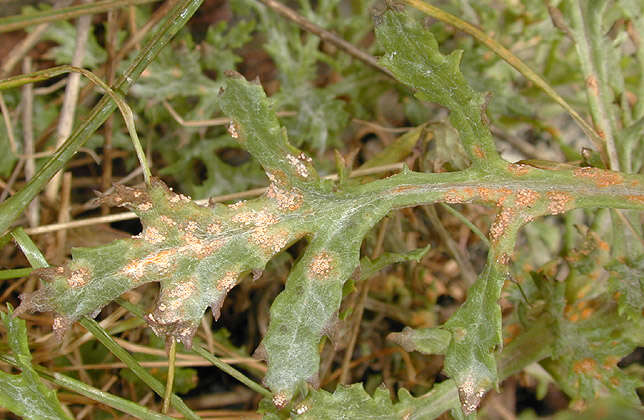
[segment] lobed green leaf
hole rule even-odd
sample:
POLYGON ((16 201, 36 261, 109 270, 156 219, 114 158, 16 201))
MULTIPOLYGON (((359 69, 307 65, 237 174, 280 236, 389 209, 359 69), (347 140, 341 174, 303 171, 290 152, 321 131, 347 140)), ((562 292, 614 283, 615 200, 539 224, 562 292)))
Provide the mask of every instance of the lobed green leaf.
POLYGON ((420 99, 437 103, 450 110, 450 121, 459 132, 461 139, 470 158, 474 162, 492 161, 498 158, 494 142, 483 116, 485 99, 481 93, 476 92, 470 87, 459 69, 462 51, 455 51, 447 56, 441 54, 433 34, 402 13, 388 11, 376 20, 376 34, 378 41, 386 52, 380 62, 386 67, 402 82, 416 89, 416 96, 420 99))
POLYGON ((13 375, 0 371, 0 405, 17 415, 30 420, 40 420, 49 419, 54 420, 71 419, 62 408, 54 391, 47 387, 41 380, 31 364, 31 355, 28 347, 26 327, 25 321, 15 317, 10 306, 7 313, 0 313, 1 318, 7 331, 9 346, 13 352, 15 360, 22 371, 20 375, 13 375))

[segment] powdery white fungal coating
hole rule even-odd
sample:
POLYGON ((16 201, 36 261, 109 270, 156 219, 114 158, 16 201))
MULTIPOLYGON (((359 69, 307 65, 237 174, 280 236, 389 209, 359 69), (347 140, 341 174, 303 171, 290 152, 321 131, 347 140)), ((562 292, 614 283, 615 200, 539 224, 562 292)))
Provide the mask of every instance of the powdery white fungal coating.
POLYGON ((53 324, 52 325, 54 334, 60 339, 61 339, 65 332, 69 327, 69 323, 64 317, 56 315, 53 320, 53 324))
POLYGON ((286 191, 278 187, 277 183, 273 182, 269 186, 267 190, 266 195, 270 198, 275 201, 278 206, 281 210, 290 211, 294 211, 300 208, 303 200, 302 194, 297 191, 293 189, 286 191))
POLYGON ((563 213, 566 211, 568 203, 573 200, 572 195, 566 192, 560 191, 551 191, 546 194, 550 201, 548 205, 548 212, 554 215, 563 213))
POLYGON ((527 189, 521 189, 517 191, 515 202, 517 206, 524 207, 531 207, 535 204, 539 197, 539 193, 533 190, 527 189))
POLYGON ((326 252, 321 252, 314 257, 309 265, 309 272, 312 277, 321 278, 326 278, 331 271, 333 267, 333 258, 326 252))
POLYGON ((189 253, 194 255, 199 258, 203 258, 211 254, 221 248, 225 241, 221 239, 207 240, 201 239, 191 233, 186 233, 183 237, 185 244, 177 248, 176 251, 179 254, 189 253))
POLYGON ((308 178, 309 175, 307 167, 298 158, 288 153, 286 157, 289 162, 295 169, 296 173, 300 176, 304 178, 308 178))
POLYGON ((171 289, 167 295, 167 297, 173 300, 179 300, 184 301, 190 298, 196 290, 196 278, 190 278, 190 279, 177 284, 174 288, 171 289))
POLYGON ((274 394, 272 400, 272 401, 276 408, 281 409, 283 408, 287 405, 289 401, 285 393, 283 392, 277 392, 279 393, 274 394))
POLYGON ((84 267, 80 267, 80 268, 73 270, 70 275, 67 279, 67 284, 72 288, 84 286, 88 282, 90 278, 90 273, 88 268, 84 267))

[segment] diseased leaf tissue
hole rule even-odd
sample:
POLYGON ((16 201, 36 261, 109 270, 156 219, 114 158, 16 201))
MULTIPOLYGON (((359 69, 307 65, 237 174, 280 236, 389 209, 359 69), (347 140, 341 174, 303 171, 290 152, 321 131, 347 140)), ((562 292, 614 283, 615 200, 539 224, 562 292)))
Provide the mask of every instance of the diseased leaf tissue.
POLYGON ((99 201, 112 205, 124 206, 137 213, 143 225, 143 232, 130 239, 120 240, 98 248, 82 248, 73 250, 73 260, 68 266, 40 269, 37 273, 47 281, 42 289, 24 296, 20 311, 55 311, 54 329, 60 334, 72 323, 84 315, 92 314, 126 291, 152 281, 160 282, 161 290, 155 309, 145 318, 157 334, 172 336, 189 346, 205 309, 210 305, 216 319, 225 296, 237 283, 243 274, 254 269, 262 269, 269 258, 297 238, 279 222, 288 216, 284 212, 299 207, 298 198, 272 185, 262 203, 261 210, 255 210, 243 202, 228 206, 221 205, 211 208, 199 206, 183 195, 174 193, 160 180, 154 179, 149 189, 117 186, 115 193, 101 197, 99 201))

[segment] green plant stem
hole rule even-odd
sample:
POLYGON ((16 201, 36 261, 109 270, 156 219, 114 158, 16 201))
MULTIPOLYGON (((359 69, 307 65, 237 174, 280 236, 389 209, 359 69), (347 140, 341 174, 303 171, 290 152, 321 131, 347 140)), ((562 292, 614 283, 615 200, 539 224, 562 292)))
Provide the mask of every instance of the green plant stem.
POLYGON ((595 143, 599 150, 604 150, 601 146, 603 143, 601 138, 591 125, 590 126, 576 110, 569 104, 542 78, 526 64, 510 51, 478 28, 463 20, 434 6, 428 4, 421 0, 402 0, 407 4, 434 18, 453 26, 462 31, 472 36, 485 45, 518 71, 525 77, 543 90, 549 96, 566 110, 572 117, 580 127, 590 138, 595 143))
MULTIPOLYGON (((87 317, 83 317, 79 322, 84 327, 99 341, 119 359, 128 366, 129 369, 158 395, 163 397, 165 394, 165 386, 155 378, 144 368, 143 368, 133 356, 119 345, 114 340, 97 322, 87 317)), ((185 404, 181 398, 174 394, 169 398, 174 408, 187 418, 192 419, 199 419, 199 417, 185 404)))
MULTIPOLYGON (((0 233, 4 233, 21 213, 26 205, 35 197, 54 174, 59 171, 86 142, 90 137, 105 121, 117 106, 108 95, 104 95, 87 117, 47 162, 40 169, 24 188, 0 205, 0 233)), ((112 89, 123 95, 137 80, 142 72, 176 33, 181 29, 204 0, 180 0, 160 24, 155 34, 141 50, 129 67, 117 81, 112 89)))
MULTIPOLYGON (((168 420, 172 418, 156 413, 140 405, 128 400, 112 394, 108 393, 62 374, 51 371, 41 366, 34 365, 34 368, 41 377, 59 386, 84 396, 105 405, 144 420, 168 420)), ((19 367, 13 358, 5 355, 0 355, 0 360, 14 367, 19 367)))
POLYGON ((20 248, 30 264, 34 268, 47 268, 49 265, 45 258, 37 247, 26 233, 23 228, 19 227, 12 231, 11 235, 20 248))
POLYGON ((168 410, 169 410, 170 400, 172 394, 175 371, 176 351, 176 340, 173 338, 171 338, 169 353, 168 368, 167 380, 162 409, 162 414, 167 414, 168 410))
POLYGON ((0 18, 0 33, 21 29, 33 25, 61 20, 71 19, 79 16, 100 13, 115 9, 132 5, 137 5, 161 1, 159 0, 107 0, 103 1, 99 1, 88 4, 84 4, 58 9, 53 9, 31 13, 0 18))
POLYGON ((254 391, 268 398, 272 398, 273 394, 267 389, 251 380, 242 373, 222 361, 200 345, 195 345, 192 351, 205 359, 223 371, 241 382, 254 391))
POLYGON ((601 57, 606 53, 601 50, 606 46, 601 44, 602 33, 598 23, 593 24, 584 12, 585 7, 580 4, 579 0, 571 1, 571 16, 573 29, 571 33, 575 43, 586 83, 588 101, 593 120, 605 144, 610 170, 620 170, 619 159, 614 139, 615 126, 610 109, 612 102, 609 92, 609 85, 604 64, 601 57))
POLYGON ((33 268, 23 268, 19 269, 12 269, 4 270, 0 271, 0 280, 3 280, 23 277, 29 274, 33 271, 33 268))

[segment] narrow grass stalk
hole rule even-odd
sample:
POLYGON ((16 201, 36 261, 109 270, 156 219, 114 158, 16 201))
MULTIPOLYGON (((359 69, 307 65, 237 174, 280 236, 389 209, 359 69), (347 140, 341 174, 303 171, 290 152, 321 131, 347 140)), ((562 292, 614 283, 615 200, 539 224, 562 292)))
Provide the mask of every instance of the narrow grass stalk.
POLYGON ((252 390, 268 398, 272 398, 273 394, 267 389, 247 377, 242 373, 229 365, 223 362, 218 358, 210 353, 207 349, 203 348, 200 344, 195 344, 192 351, 205 359, 221 370, 238 380, 252 390))
MULTIPOLYGON (((77 393, 107 406, 131 415, 137 418, 145 420, 167 420, 171 419, 170 417, 154 412, 131 401, 93 387, 82 382, 62 374, 51 371, 41 366, 35 365, 34 368, 41 377, 61 387, 77 393)), ((4 355, 0 355, 0 360, 12 366, 17 367, 14 359, 4 355)))
MULTIPOLYGON (((111 99, 110 95, 105 95, 90 112, 86 120, 82 121, 74 132, 56 152, 41 168, 25 187, 0 205, 0 234, 5 232, 22 212, 24 208, 41 190, 51 177, 63 167, 66 163, 86 142, 90 137, 105 121, 117 106, 111 99)), ((204 0, 180 0, 176 5, 166 16, 155 33, 134 59, 129 67, 117 81, 113 89, 122 95, 127 92, 140 76, 143 71, 169 41, 186 23, 204 0)))
POLYGON ((486 235, 468 219, 458 211, 450 206, 444 203, 439 203, 441 207, 456 217, 470 229, 489 249, 490 246, 490 242, 486 235))
POLYGON ((176 351, 176 340, 172 338, 170 344, 168 366, 168 371, 163 403, 162 409, 162 413, 165 414, 168 412, 170 404, 170 399, 172 394, 175 371, 176 351))
POLYGON ((27 15, 18 15, 6 17, 0 19, 0 33, 12 31, 24 28, 28 26, 54 21, 70 19, 84 15, 101 13, 106 11, 131 5, 136 5, 157 2, 161 0, 107 0, 103 1, 99 1, 88 4, 79 5, 58 9, 53 9, 31 13, 27 15))
POLYGON ((122 96, 109 87, 105 82, 93 73, 85 69, 68 65, 63 65, 51 68, 26 74, 19 75, 0 81, 0 90, 10 88, 21 86, 27 84, 45 80, 67 73, 78 73, 85 76, 96 85, 104 90, 118 106, 123 118, 143 171, 145 182, 149 184, 151 176, 146 157, 137 134, 132 110, 124 100, 122 96))
POLYGON ((0 271, 0 280, 12 279, 17 278, 23 277, 31 273, 34 270, 31 268, 22 268, 20 269, 12 269, 4 270, 0 271))
MULTIPOLYGON (((87 317, 79 321, 81 325, 89 331, 99 341, 119 359, 128 366, 130 370, 159 396, 164 396, 166 391, 164 385, 155 378, 144 368, 143 368, 133 356, 119 345, 114 340, 97 322, 87 317)), ((174 394, 171 394, 170 399, 172 406, 176 409, 188 419, 199 419, 199 416, 192 411, 183 401, 181 398, 174 394)))

